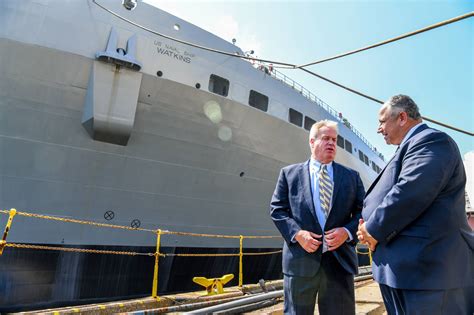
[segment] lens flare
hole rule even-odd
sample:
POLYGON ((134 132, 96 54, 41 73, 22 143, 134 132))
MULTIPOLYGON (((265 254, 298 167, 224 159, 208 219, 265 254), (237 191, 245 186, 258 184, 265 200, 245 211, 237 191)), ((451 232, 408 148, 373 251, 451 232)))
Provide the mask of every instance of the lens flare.
POLYGON ((222 120, 222 114, 220 106, 217 102, 213 101, 209 101, 204 104, 203 108, 205 115, 215 124, 219 124, 222 120))

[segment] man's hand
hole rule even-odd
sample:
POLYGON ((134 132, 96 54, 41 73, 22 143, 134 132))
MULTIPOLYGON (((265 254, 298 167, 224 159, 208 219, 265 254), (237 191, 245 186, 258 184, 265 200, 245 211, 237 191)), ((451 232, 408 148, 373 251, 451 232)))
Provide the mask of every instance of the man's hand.
POLYGON ((295 240, 299 243, 302 248, 309 253, 312 253, 318 250, 319 246, 323 243, 319 240, 321 239, 321 235, 316 234, 312 232, 304 230, 301 230, 297 232, 295 236, 295 240))
POLYGON ((338 227, 325 232, 325 239, 327 243, 329 252, 330 251, 334 251, 335 250, 343 244, 348 238, 349 237, 346 230, 342 227, 338 227))
POLYGON ((359 219, 359 223, 357 235, 359 240, 362 244, 366 244, 370 247, 368 248, 372 251, 375 251, 378 241, 369 234, 366 228, 365 223, 363 219, 359 219))

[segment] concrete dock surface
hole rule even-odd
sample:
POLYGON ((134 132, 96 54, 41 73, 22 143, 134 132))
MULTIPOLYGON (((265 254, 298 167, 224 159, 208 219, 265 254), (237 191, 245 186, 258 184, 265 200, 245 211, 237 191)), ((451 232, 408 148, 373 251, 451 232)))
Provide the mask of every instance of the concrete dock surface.
MULTIPOLYGON (((385 308, 378 284, 372 280, 367 280, 355 284, 356 313, 356 315, 387 315, 385 308)), ((283 298, 281 302, 273 306, 248 313, 243 313, 252 315, 259 314, 274 315, 278 315, 283 314, 283 298)), ((316 306, 315 314, 319 314, 316 306)))
MULTIPOLYGON (((245 293, 255 293, 262 292, 259 285, 245 285, 242 289, 235 287, 226 288, 224 294, 218 295, 206 296, 206 291, 200 291, 163 296, 158 299, 149 297, 138 299, 106 303, 95 304, 33 311, 21 313, 24 314, 70 314, 74 313, 87 314, 112 314, 134 312, 140 311, 141 314, 146 314, 148 310, 158 310, 148 313, 151 314, 163 313, 172 314, 181 314, 187 310, 174 311, 173 305, 180 304, 187 300, 189 304, 199 303, 205 306, 205 304, 213 305, 219 302, 230 301, 243 297, 245 293)), ((379 315, 386 314, 381 294, 377 283, 370 279, 355 283, 356 315, 379 315)), ((281 298, 276 305, 243 314, 267 314, 272 315, 283 314, 283 298, 281 298)), ((267 289, 274 289, 278 290, 282 289, 282 280, 265 282, 267 289)), ((319 314, 316 307, 315 314, 319 314)))

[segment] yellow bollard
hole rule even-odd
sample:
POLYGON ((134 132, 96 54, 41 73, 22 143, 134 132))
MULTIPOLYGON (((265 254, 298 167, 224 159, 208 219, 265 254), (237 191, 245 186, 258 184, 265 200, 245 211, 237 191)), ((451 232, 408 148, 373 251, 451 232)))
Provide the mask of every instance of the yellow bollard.
POLYGON ((0 242, 0 255, 2 255, 4 248, 6 244, 6 239, 11 227, 12 221, 17 212, 17 210, 12 208, 9 213, 9 218, 6 225, 3 235, 2 239, 0 242))
POLYGON ((239 287, 241 288, 243 285, 243 240, 244 236, 240 235, 240 243, 239 260, 239 287))
POLYGON ((154 273, 152 289, 152 297, 156 299, 160 299, 157 295, 158 285, 158 281, 159 263, 160 249, 161 233, 162 233, 161 229, 157 229, 157 239, 155 257, 154 273))
POLYGON ((222 294, 224 291, 223 286, 235 277, 234 276, 233 274, 227 274, 219 278, 210 278, 210 279, 203 277, 195 277, 193 278, 193 282, 205 287, 208 295, 222 294))

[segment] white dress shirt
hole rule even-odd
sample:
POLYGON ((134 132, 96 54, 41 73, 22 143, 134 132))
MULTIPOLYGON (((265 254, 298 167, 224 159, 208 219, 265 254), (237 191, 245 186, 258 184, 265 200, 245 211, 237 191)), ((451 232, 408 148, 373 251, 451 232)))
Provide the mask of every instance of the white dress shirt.
MULTIPOLYGON (((313 200, 314 207, 316 216, 323 232, 323 252, 327 252, 327 244, 324 237, 324 229, 327 219, 323 209, 322 209, 320 204, 319 181, 319 174, 322 164, 322 163, 318 161, 311 158, 310 163, 310 175, 311 189, 313 200)), ((333 163, 331 162, 326 165, 328 175, 333 183, 333 189, 334 187, 334 176, 333 163)), ((344 227, 349 237, 347 241, 352 241, 352 236, 350 232, 344 227)), ((331 197, 329 208, 329 214, 332 207, 332 199, 331 197)))

